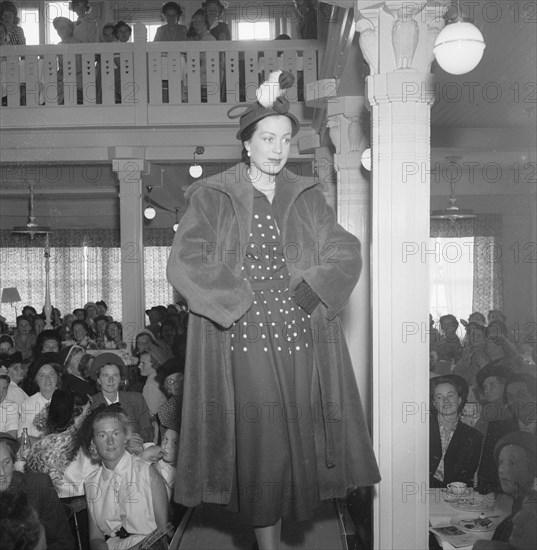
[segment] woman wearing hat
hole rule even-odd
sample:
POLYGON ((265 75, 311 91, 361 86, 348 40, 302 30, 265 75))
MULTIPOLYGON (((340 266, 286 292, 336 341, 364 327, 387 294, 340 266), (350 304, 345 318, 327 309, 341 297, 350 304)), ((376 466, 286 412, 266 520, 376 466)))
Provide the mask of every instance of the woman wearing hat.
POLYGON ((446 375, 430 379, 431 414, 430 421, 430 471, 429 478, 431 487, 446 487, 449 483, 458 481, 466 483, 469 487, 473 487, 473 479, 479 463, 482 437, 478 431, 460 421, 460 416, 466 403, 469 391, 468 385, 462 377, 455 375, 446 375))
POLYGON ((285 169, 292 138, 298 132, 299 122, 290 111, 281 89, 290 86, 295 78, 289 73, 274 73, 258 92, 260 100, 242 112, 237 138, 243 143, 243 161, 222 173, 193 185, 188 192, 190 203, 176 234, 167 268, 169 281, 187 299, 190 315, 188 335, 182 424, 175 498, 188 507, 203 502, 218 502, 237 512, 254 527, 260 550, 278 547, 282 517, 307 521, 318 501, 346 496, 348 488, 378 483, 379 475, 352 367, 338 317, 358 279, 361 267, 360 241, 337 224, 333 210, 326 203, 323 193, 312 179, 301 178, 285 169), (257 499, 248 498, 247 487, 270 487, 274 491, 260 491, 257 499), (284 493, 291 487, 295 489, 290 497, 284 493))

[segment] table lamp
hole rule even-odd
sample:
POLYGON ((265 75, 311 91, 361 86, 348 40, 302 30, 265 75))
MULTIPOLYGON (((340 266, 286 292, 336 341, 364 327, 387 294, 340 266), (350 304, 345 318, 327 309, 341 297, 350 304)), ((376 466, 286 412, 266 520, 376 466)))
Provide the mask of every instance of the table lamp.
POLYGON ((16 317, 18 316, 16 306, 13 306, 13 302, 20 302, 21 300, 19 293, 16 287, 7 287, 2 290, 1 303, 10 303, 12 307, 14 307, 15 311, 16 317))

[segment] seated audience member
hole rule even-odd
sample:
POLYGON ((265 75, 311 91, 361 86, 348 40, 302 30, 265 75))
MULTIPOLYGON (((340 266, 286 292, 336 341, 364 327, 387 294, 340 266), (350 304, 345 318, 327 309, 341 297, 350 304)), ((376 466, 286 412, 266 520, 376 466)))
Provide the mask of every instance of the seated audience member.
POLYGON ((37 314, 36 310, 33 306, 27 305, 22 309, 22 315, 28 318, 33 319, 37 314))
POLYGON ((459 338, 456 332, 458 328, 459 324, 454 315, 449 314, 440 317, 440 325, 442 332, 442 334, 434 349, 440 361, 456 362, 460 357, 462 350, 462 346, 459 338))
POLYGON ((37 338, 43 331, 45 326, 46 320, 45 322, 45 317, 41 315, 36 315, 33 319, 32 325, 32 329, 37 338))
POLYGON ((73 321, 77 318, 72 314, 66 314, 62 320, 62 323, 58 333, 62 342, 69 341, 71 340, 71 334, 73 321))
POLYGON ((88 17, 91 10, 89 3, 89 0, 74 0, 69 3, 69 9, 75 12, 79 18, 75 21, 74 37, 78 42, 87 43, 98 42, 98 31, 96 22, 88 17))
POLYGON ((7 357, 0 357, 0 366, 5 368, 10 379, 6 399, 16 402, 19 407, 28 397, 27 393, 20 386, 27 376, 28 366, 22 362, 22 356, 19 351, 7 357))
POLYGON ((30 396, 23 402, 20 408, 19 437, 25 427, 26 428, 33 443, 46 433, 46 422, 45 409, 49 404, 53 394, 56 389, 61 386, 61 367, 59 363, 60 360, 57 354, 48 353, 43 355, 31 365, 28 375, 28 392, 30 396))
POLYGON ((29 503, 36 511, 45 529, 46 542, 48 550, 73 550, 75 543, 62 505, 48 475, 34 472, 21 473, 14 470, 15 457, 20 443, 14 438, 6 434, 0 434, 0 461, 2 472, 0 479, 0 501, 5 493, 25 493, 29 503))
POLYGON ((166 21, 166 24, 159 27, 156 32, 154 40, 155 42, 166 41, 183 41, 187 39, 187 29, 184 25, 178 24, 183 12, 181 8, 176 2, 168 2, 163 5, 161 12, 166 21))
POLYGON ((512 432, 501 438, 494 449, 494 457, 498 467, 498 475, 502 492, 512 497, 513 501, 511 514, 501 522, 495 530, 492 540, 507 542, 511 534, 513 516, 520 510, 523 501, 531 492, 537 472, 537 447, 535 438, 524 432, 512 432))
POLYGON ((86 350, 96 350, 97 346, 93 339, 90 336, 89 330, 88 326, 85 321, 81 321, 77 319, 72 324, 72 336, 74 343, 79 346, 86 350))
POLYGON ((493 457, 495 446, 503 436, 511 432, 522 431, 528 432, 535 437, 535 427, 536 421, 535 417, 536 397, 536 378, 526 374, 515 374, 506 381, 505 390, 505 396, 512 418, 489 423, 486 435, 483 443, 482 454, 478 474, 478 489, 481 494, 500 491, 500 485, 493 457))
POLYGON ((187 39, 195 41, 214 41, 217 39, 213 35, 209 30, 209 22, 206 14, 202 9, 198 9, 193 15, 189 29, 187 33, 187 39))
POLYGON ((10 335, 6 334, 0 334, 0 357, 5 356, 11 355, 11 354, 15 353, 15 343, 13 339, 10 335))
MULTIPOLYGON (((90 403, 88 395, 75 394, 69 390, 61 390, 57 389, 52 396, 46 420, 48 434, 33 445, 27 456, 27 467, 29 471, 45 473, 49 475, 59 496, 69 496, 69 487, 64 478, 65 473, 69 466, 76 458, 82 443, 78 433, 82 422, 89 413, 90 409, 90 403)), ((84 480, 80 479, 79 484, 84 480)))
POLYGON ((102 315, 97 315, 95 318, 96 337, 95 341, 98 349, 104 349, 104 337, 106 329, 108 324, 108 320, 106 316, 102 315))
POLYGON ((206 14, 209 26, 209 30, 216 40, 231 40, 231 33, 227 24, 223 22, 222 17, 224 10, 224 6, 220 0, 207 0, 201 5, 206 14))
POLYGON ((114 34, 118 42, 124 43, 129 42, 132 34, 132 27, 124 21, 120 21, 115 24, 114 29, 114 34))
POLYGON ((159 472, 165 481, 168 494, 168 499, 171 499, 175 482, 179 440, 179 436, 178 432, 170 428, 165 428, 160 446, 162 450, 162 457, 156 464, 159 472))
POLYGON ((469 386, 474 385, 477 372, 491 361, 486 351, 486 328, 479 324, 472 322, 467 325, 468 345, 463 350, 460 358, 453 370, 452 373, 463 377, 469 386))
POLYGON ((504 396, 506 383, 512 372, 509 368, 500 364, 489 363, 478 372, 476 376, 476 383, 479 395, 482 401, 482 406, 480 416, 474 426, 483 436, 485 436, 489 422, 512 419, 512 415, 508 407, 508 404, 504 396))
POLYGON ((432 406, 430 411, 434 411, 430 418, 430 487, 446 487, 449 482, 460 481, 466 483, 469 487, 473 487, 474 473, 478 468, 482 438, 480 433, 459 420, 468 396, 469 389, 464 379, 456 375, 446 375, 432 378, 430 382, 432 406))
POLYGON ((4 550, 47 550, 46 535, 43 524, 41 523, 35 510, 28 502, 27 496, 21 492, 4 492, 0 501, 0 547, 4 550))
POLYGON ((3 1, 0 5, 0 18, 7 30, 7 43, 11 45, 26 45, 25 35, 23 29, 19 26, 20 20, 18 16, 18 11, 16 5, 10 1, 3 1))
POLYGON ((501 320, 496 320, 489 323, 486 332, 486 350, 488 355, 492 361, 508 361, 514 365, 517 372, 523 366, 523 359, 515 345, 511 341, 508 327, 501 320))
POLYGON ((21 352, 24 360, 31 360, 33 357, 33 350, 36 343, 36 337, 32 330, 32 319, 22 315, 17 317, 16 322, 16 326, 17 328, 13 338, 15 345, 15 350, 21 352))
POLYGON ((79 320, 84 321, 86 316, 86 313, 84 309, 82 308, 77 308, 73 310, 73 315, 74 315, 76 320, 79 320))
POLYGON ((468 335, 469 324, 472 323, 479 325, 486 328, 486 318, 482 313, 478 312, 472 312, 469 316, 468 320, 460 319, 461 324, 465 327, 466 333, 463 339, 463 347, 466 347, 468 344, 469 333, 468 335))
POLYGON ((17 436, 19 418, 18 405, 15 401, 8 400, 7 397, 10 380, 5 367, 0 367, 0 432, 7 433, 13 437, 17 436))
POLYGON ((115 23, 109 22, 103 26, 102 31, 102 38, 101 42, 106 43, 111 43, 116 42, 116 37, 114 31, 115 27, 115 23))
POLYGON ((98 313, 98 308, 94 302, 89 302, 84 305, 84 309, 85 315, 84 320, 87 326, 88 332, 91 338, 95 338, 96 334, 95 318, 97 317, 98 313))
POLYGON ((159 343, 156 336, 152 332, 147 329, 142 329, 136 333, 134 342, 133 355, 134 355, 139 357, 141 353, 145 351, 150 351, 154 347, 159 347, 159 343))
POLYGON ((83 369, 82 364, 82 360, 86 355, 85 350, 79 346, 75 345, 62 351, 64 373, 62 381, 63 383, 63 388, 68 389, 73 392, 91 396, 95 394, 97 390, 93 381, 88 380, 89 376, 89 370, 83 369))
POLYGON ((165 318, 162 322, 160 327, 159 338, 158 342, 161 347, 168 351, 170 355, 174 355, 173 350, 176 343, 175 341, 178 336, 178 324, 179 322, 177 314, 174 316, 169 316, 165 318))
POLYGON ((127 391, 119 391, 119 386, 125 372, 125 364, 119 356, 113 353, 106 352, 97 355, 92 365, 92 377, 97 381, 100 391, 92 397, 92 409, 102 404, 109 404, 119 403, 128 416, 132 432, 140 438, 138 442, 140 446, 145 442, 153 441, 153 429, 150 418, 150 414, 146 401, 140 393, 127 391))
POLYGON ((505 315, 502 311, 497 309, 494 309, 489 311, 487 316, 488 318, 488 323, 494 322, 494 321, 498 320, 502 322, 502 323, 506 323, 507 319, 505 315))
POLYGON ((184 364, 184 356, 181 358, 175 357, 167 361, 157 370, 157 379, 163 392, 167 396, 167 401, 158 409, 158 416, 161 427, 169 427, 180 433, 183 396, 184 364))
POLYGON ((53 26, 61 40, 60 40, 59 44, 67 44, 78 43, 78 40, 74 36, 75 23, 70 20, 66 17, 57 17, 53 19, 53 26))
POLYGON ((165 355, 156 348, 151 351, 140 354, 140 360, 138 366, 141 375, 147 378, 142 391, 142 394, 149 408, 151 416, 156 416, 161 405, 165 403, 167 399, 164 393, 161 391, 159 383, 156 378, 157 370, 165 361, 165 355))
POLYGON ((123 329, 121 323, 117 321, 111 321, 107 326, 104 336, 104 349, 114 349, 118 350, 127 348, 127 343, 123 341, 123 329))
POLYGON ((167 309, 163 306, 155 306, 145 312, 149 319, 149 324, 144 328, 151 332, 155 338, 159 338, 160 327, 161 323, 165 318, 167 314, 167 309))
POLYGON ((86 477, 85 485, 88 504, 89 518, 90 545, 92 549, 105 548, 112 550, 134 548, 156 529, 164 527, 168 521, 168 501, 165 483, 155 466, 132 455, 127 451, 128 427, 129 419, 118 405, 102 405, 93 411, 85 421, 83 427, 84 442, 90 453, 101 461, 101 466, 86 477), (131 498, 133 485, 136 489, 136 498, 131 498))
POLYGON ((61 339, 56 331, 47 329, 43 331, 38 335, 35 348, 34 353, 35 358, 38 358, 41 354, 46 353, 59 353, 61 346, 61 339))

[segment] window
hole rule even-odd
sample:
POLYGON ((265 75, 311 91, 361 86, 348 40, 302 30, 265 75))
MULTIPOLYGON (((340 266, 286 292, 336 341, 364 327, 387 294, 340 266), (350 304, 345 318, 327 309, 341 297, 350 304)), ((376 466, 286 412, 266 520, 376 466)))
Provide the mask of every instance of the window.
POLYGON ((268 40, 272 39, 271 34, 271 26, 269 21, 259 21, 255 22, 238 22, 238 40, 268 40))
POLYGON ((473 310, 474 254, 474 237, 468 237, 456 238, 452 237, 442 238, 431 238, 424 260, 428 261, 430 269, 430 311, 434 319, 438 320, 440 316, 451 312, 456 318, 466 319, 473 310))
POLYGON ((24 32, 27 45, 40 45, 39 19, 39 10, 36 8, 23 8, 19 10, 20 25, 24 32))

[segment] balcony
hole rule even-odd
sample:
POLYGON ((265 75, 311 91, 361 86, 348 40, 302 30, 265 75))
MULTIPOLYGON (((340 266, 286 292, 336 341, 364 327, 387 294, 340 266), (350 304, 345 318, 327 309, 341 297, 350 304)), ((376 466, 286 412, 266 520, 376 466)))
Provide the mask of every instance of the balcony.
POLYGON ((2 129, 90 127, 99 127, 210 126, 237 126, 226 115, 232 105, 255 101, 255 91, 260 82, 271 70, 284 69, 293 72, 297 77, 294 86, 288 92, 294 114, 306 125, 311 121, 311 111, 304 107, 305 90, 317 80, 322 57, 321 47, 317 41, 193 42, 147 42, 145 25, 136 24, 133 43, 107 43, 2 47, 2 67, 0 78, 3 100, 0 112, 2 129))

